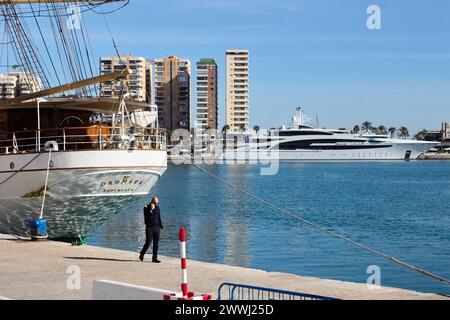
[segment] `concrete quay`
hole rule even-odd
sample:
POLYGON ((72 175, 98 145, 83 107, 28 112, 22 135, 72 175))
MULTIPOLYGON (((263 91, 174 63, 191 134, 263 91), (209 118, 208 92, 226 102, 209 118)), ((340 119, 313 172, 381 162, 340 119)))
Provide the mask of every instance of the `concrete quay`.
MULTIPOLYGON (((108 280, 127 283, 135 285, 176 291, 180 291, 180 258, 161 257, 162 264, 151 263, 151 256, 147 255, 143 263, 138 260, 138 253, 91 246, 73 246, 67 243, 51 241, 39 241, 21 240, 9 235, 0 234, 0 299, 77 299, 88 300, 92 298, 92 285, 94 280, 108 280), (74 276, 79 272, 79 288, 74 276)), ((388 287, 369 290, 365 284, 298 276, 291 274, 273 272, 188 260, 189 291, 211 294, 216 299, 218 287, 225 282, 239 283, 307 293, 344 299, 378 299, 413 300, 424 299, 429 300, 450 299, 439 295, 388 287)))

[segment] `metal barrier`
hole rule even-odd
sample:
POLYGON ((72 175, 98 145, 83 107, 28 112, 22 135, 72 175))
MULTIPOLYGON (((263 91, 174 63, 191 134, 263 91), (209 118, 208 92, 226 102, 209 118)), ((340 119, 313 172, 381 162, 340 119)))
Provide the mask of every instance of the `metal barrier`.
POLYGON ((253 286, 240 284, 230 283, 224 283, 220 285, 218 292, 218 300, 341 300, 336 298, 289 291, 253 286))

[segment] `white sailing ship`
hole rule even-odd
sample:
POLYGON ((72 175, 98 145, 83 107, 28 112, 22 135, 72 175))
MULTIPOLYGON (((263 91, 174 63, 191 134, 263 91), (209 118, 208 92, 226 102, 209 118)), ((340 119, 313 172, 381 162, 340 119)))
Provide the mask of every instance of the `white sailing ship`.
MULTIPOLYGON (((57 20, 67 12, 65 5, 70 2, 75 2, 87 7, 101 4, 106 1, 81 2, 56 0, 52 1, 3 1, 0 5, 3 16, 3 24, 10 44, 16 49, 16 58, 26 73, 34 75, 39 79, 41 88, 0 102, 0 232, 24 236, 30 235, 26 220, 38 218, 45 194, 43 217, 47 222, 49 238, 75 238, 88 235, 125 206, 148 194, 167 168, 167 156, 164 130, 157 128, 157 109, 145 102, 134 101, 126 91, 126 80, 133 71, 127 69, 106 75, 87 78, 81 78, 83 71, 72 77, 73 81, 65 85, 51 86, 45 79, 43 60, 36 50, 31 34, 27 32, 26 20, 29 16, 57 20), (122 81, 124 92, 120 98, 96 96, 86 89, 107 81, 122 81)), ((83 51, 75 47, 66 56, 68 63, 76 63, 69 58, 74 50, 83 51)), ((62 25, 57 34, 68 37, 62 25)), ((60 69, 74 75, 67 65, 63 65, 60 69)))

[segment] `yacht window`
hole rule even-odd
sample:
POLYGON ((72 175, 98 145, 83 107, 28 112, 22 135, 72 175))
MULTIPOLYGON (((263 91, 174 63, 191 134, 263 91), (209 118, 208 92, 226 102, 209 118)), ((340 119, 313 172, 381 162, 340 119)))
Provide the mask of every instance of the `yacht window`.
POLYGON ((307 139, 309 140, 304 140, 288 141, 280 142, 279 146, 279 150, 295 150, 299 149, 330 150, 348 150, 352 149, 383 148, 387 146, 382 145, 375 145, 349 144, 333 144, 339 142, 339 143, 346 142, 358 142, 360 141, 349 139, 307 139), (311 144, 315 144, 312 147, 311 144), (323 143, 325 145, 319 145, 323 143))
POLYGON ((289 130, 285 131, 281 131, 279 132, 279 136, 292 136, 311 135, 333 135, 333 133, 321 131, 307 130, 289 130))

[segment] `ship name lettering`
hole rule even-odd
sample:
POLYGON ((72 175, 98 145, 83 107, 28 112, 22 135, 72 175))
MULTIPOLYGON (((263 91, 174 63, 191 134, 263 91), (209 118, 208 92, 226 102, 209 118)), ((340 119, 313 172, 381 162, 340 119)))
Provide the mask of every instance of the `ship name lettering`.
MULTIPOLYGON (((125 185, 123 184, 130 185, 143 185, 144 183, 144 181, 142 180, 134 179, 130 176, 123 176, 123 178, 121 179, 117 179, 106 181, 102 181, 100 182, 100 186, 104 188, 104 187, 108 186, 119 185, 125 185)), ((106 190, 125 190, 123 189, 103 189, 106 190)))

